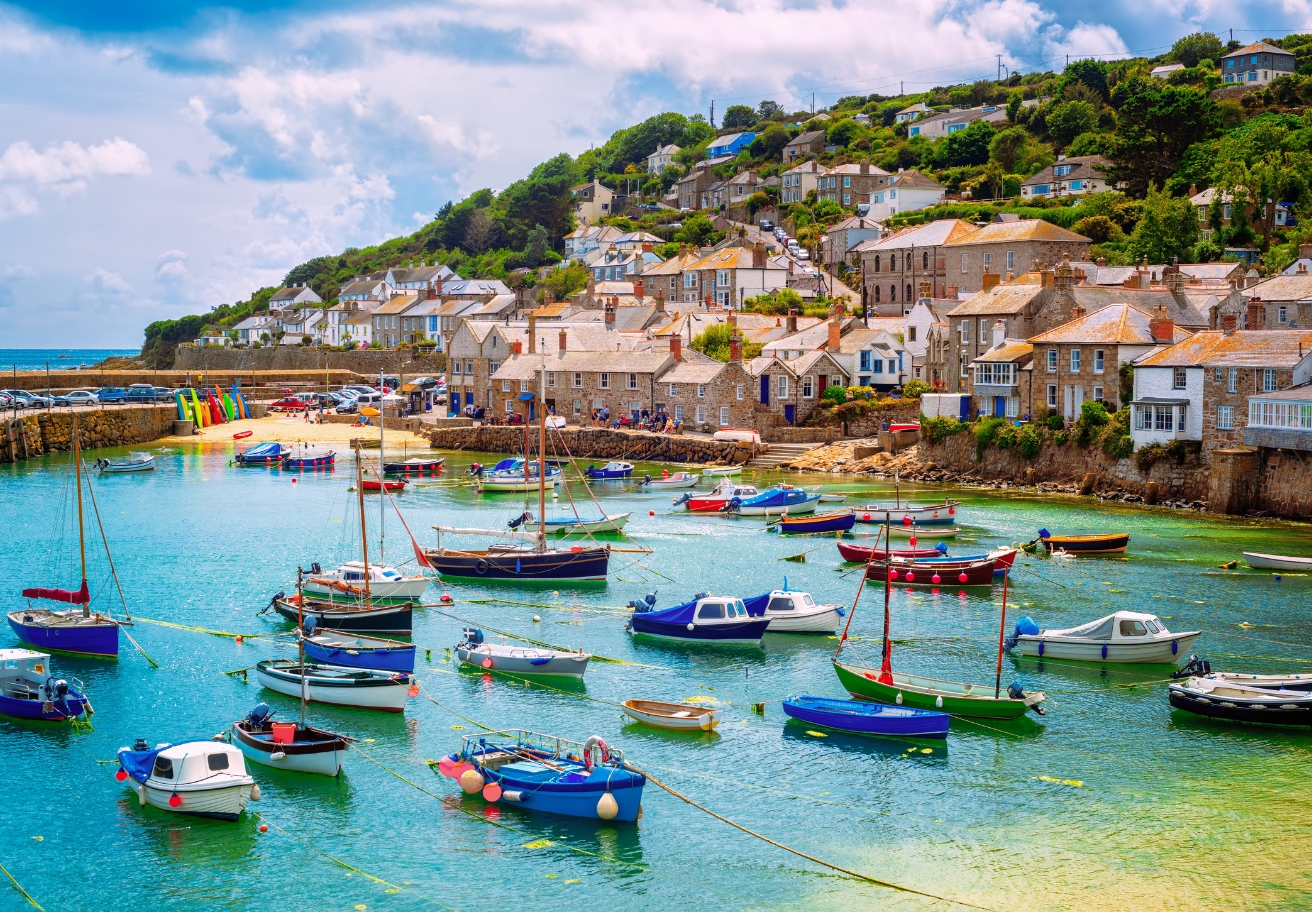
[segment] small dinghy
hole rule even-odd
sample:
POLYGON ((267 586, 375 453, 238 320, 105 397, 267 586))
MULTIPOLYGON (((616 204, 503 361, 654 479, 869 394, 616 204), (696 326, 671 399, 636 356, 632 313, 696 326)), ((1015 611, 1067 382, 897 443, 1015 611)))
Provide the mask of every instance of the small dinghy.
POLYGON ((1272 569, 1299 572, 1312 572, 1312 557, 1304 557, 1290 556, 1244 551, 1243 555, 1246 562, 1253 569, 1272 569))
POLYGON ((655 490, 679 489, 695 487, 700 480, 700 476, 691 472, 681 471, 673 473, 666 472, 659 478, 653 478, 648 474, 640 484, 655 490))
POLYGON ((797 517, 785 516, 776 523, 782 534, 812 534, 850 531, 855 525, 855 515, 850 511, 837 511, 797 517))
POLYGON ((935 525, 926 527, 922 527, 907 525, 894 525, 889 528, 889 537, 910 538, 933 540, 955 539, 961 531, 960 527, 935 525))
POLYGON ((1169 701, 1174 708, 1209 717, 1228 721, 1263 724, 1312 726, 1312 695, 1306 691, 1275 688, 1258 688, 1213 678, 1190 677, 1182 683, 1172 683, 1168 689, 1169 701))
POLYGON ((650 593, 642 603, 630 602, 628 606, 635 610, 626 627, 632 634, 666 639, 727 644, 747 644, 759 646, 763 635, 771 623, 770 618, 750 616, 742 599, 728 596, 712 596, 707 593, 698 594, 693 601, 665 609, 655 610, 656 593, 650 593))
POLYGON ((704 468, 700 473, 704 477, 739 476, 743 470, 741 465, 732 466, 719 467, 713 466, 704 468))
POLYGON ((385 462, 383 466, 384 473, 390 475, 402 474, 401 475, 433 473, 441 471, 444 465, 444 457, 413 457, 400 462, 385 462))
MULTIPOLYGON (((606 515, 600 518, 585 519, 574 517, 547 518, 542 525, 545 533, 563 535, 593 533, 620 533, 630 519, 630 513, 612 515, 606 515)), ((527 523, 533 524, 531 517, 527 523)))
POLYGON ((413 680, 408 673, 345 668, 311 663, 300 664, 294 659, 284 660, 264 660, 256 663, 256 677, 261 686, 290 697, 301 698, 303 689, 306 700, 313 702, 380 710, 397 713, 403 712, 413 680))
MULTIPOLYGON (((872 561, 883 561, 888 555, 886 549, 872 548, 840 541, 837 545, 838 551, 845 561, 856 563, 866 563, 872 561)), ((945 557, 949 548, 946 543, 941 542, 933 549, 892 549, 891 557, 912 558, 918 560, 945 557)))
POLYGON ((489 671, 497 671, 514 675, 537 676, 555 676, 582 679, 592 655, 580 651, 566 652, 531 646, 525 647, 486 643, 481 629, 465 628, 463 641, 456 646, 455 655, 462 664, 489 671))
POLYGON ((187 815, 236 821, 249 802, 260 798, 259 787, 247 772, 242 751, 222 741, 202 740, 158 745, 151 750, 144 739, 137 739, 134 748, 120 748, 117 755, 121 767, 115 777, 122 783, 130 778, 136 782, 136 790, 141 806, 149 804, 166 811, 187 815))
POLYGON ((623 711, 635 720, 654 727, 679 731, 712 730, 721 722, 721 710, 692 705, 632 699, 622 702, 623 711))
POLYGON ((282 458, 281 464, 284 469, 306 469, 331 468, 335 461, 335 451, 325 447, 303 444, 292 448, 290 452, 282 458))
POLYGON ((845 616, 844 609, 836 605, 818 605, 809 593, 789 590, 785 579, 784 588, 753 599, 745 600, 750 615, 759 614, 769 620, 768 633, 795 633, 834 634, 845 616))
POLYGON ((251 430, 247 430, 239 432, 232 435, 234 440, 246 439, 252 436, 254 432, 251 430))
POLYGON ((728 428, 723 428, 713 433, 712 438, 721 441, 744 442, 757 444, 761 443, 760 432, 754 429, 728 428))
POLYGON ((516 729, 465 736, 460 752, 444 757, 436 764, 439 774, 454 780, 467 795, 481 794, 486 801, 521 807, 526 810, 597 820, 632 823, 638 818, 645 777, 627 766, 621 751, 609 749, 604 741, 594 735, 582 744, 565 739, 516 729))
MULTIPOLYGON (((304 584, 304 590, 313 598, 331 601, 354 601, 364 598, 366 570, 363 561, 350 561, 333 570, 323 571, 316 562, 304 584)), ((421 598, 431 582, 430 578, 422 575, 404 576, 395 568, 371 563, 368 567, 369 599, 373 601, 412 601, 421 598)))
POLYGON ((403 480, 389 480, 381 481, 367 479, 361 482, 361 490, 367 493, 377 493, 381 491, 396 492, 404 491, 407 483, 403 480))
POLYGON ((228 735, 229 742, 235 745, 247 759, 277 769, 335 777, 340 773, 342 760, 350 746, 356 739, 292 722, 273 722, 272 718, 276 711, 272 710, 264 703, 258 703, 244 719, 233 723, 228 735))
POLYGON ((629 477, 633 471, 632 463, 621 461, 610 461, 605 466, 598 468, 590 464, 584 473, 585 477, 591 480, 611 480, 629 477))
POLYGON ((782 708, 789 717, 810 724, 838 731, 857 734, 933 738, 947 738, 950 716, 946 712, 851 700, 795 695, 782 700, 782 708))
POLYGON ((1124 553, 1127 549, 1130 538, 1130 533, 1063 535, 1052 535, 1045 529, 1039 529, 1039 541, 1044 549, 1049 552, 1060 550, 1072 555, 1124 553))
POLYGON ((281 593, 273 597, 271 605, 278 614, 290 621, 299 624, 302 616, 314 618, 317 628, 358 633, 408 636, 412 633, 413 601, 374 603, 361 597, 355 600, 303 597, 284 597, 281 593))
POLYGON ((848 496, 847 494, 837 493, 821 493, 819 499, 820 503, 840 503, 845 502, 848 496))
POLYGON ((1075 628, 1041 630, 1030 617, 1022 617, 1005 643, 1006 648, 1027 656, 1124 664, 1176 664, 1202 633, 1198 630, 1176 634, 1169 631, 1157 616, 1126 611, 1117 612, 1075 628))
POLYGON ((313 662, 341 667, 405 673, 413 673, 416 648, 414 644, 390 639, 364 636, 336 631, 318 631, 313 617, 305 619, 303 643, 306 657, 313 662))
POLYGON ((886 505, 868 504, 852 508, 857 517, 857 521, 865 524, 892 525, 906 524, 908 520, 919 527, 931 525, 952 525, 956 520, 957 509, 961 504, 955 501, 945 501, 939 504, 923 505, 886 505))
POLYGON ((935 563, 928 563, 900 558, 894 558, 887 562, 873 562, 868 565, 867 580, 884 582, 886 576, 893 585, 921 586, 992 586, 998 561, 990 557, 982 560, 935 563))
POLYGON ((155 468, 155 456, 149 452, 133 451, 126 460, 97 459, 96 464, 102 474, 112 474, 150 471, 155 468))
POLYGON ((1260 689, 1281 689, 1295 691, 1312 692, 1312 674, 1271 675, 1217 672, 1204 675, 1209 679, 1260 689))
POLYGON ((50 671, 50 655, 19 648, 0 649, 0 715, 18 719, 65 722, 93 712, 80 681, 74 678, 72 686, 65 679, 56 679, 50 671))
POLYGON ((240 465, 264 465, 279 464, 291 451, 291 447, 278 442, 258 443, 235 456, 235 461, 240 465))

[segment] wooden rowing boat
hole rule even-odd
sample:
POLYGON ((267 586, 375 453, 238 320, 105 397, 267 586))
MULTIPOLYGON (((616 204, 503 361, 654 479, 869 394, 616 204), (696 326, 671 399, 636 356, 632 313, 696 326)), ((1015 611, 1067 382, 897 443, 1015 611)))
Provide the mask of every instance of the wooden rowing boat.
POLYGON ((1293 571, 1312 571, 1312 558, 1280 555, 1256 552, 1242 552, 1245 560, 1251 568, 1260 569, 1273 569, 1293 571))
POLYGON ((1040 542, 1046 551, 1051 552, 1060 549, 1072 554, 1093 554, 1124 553, 1127 549, 1130 538, 1130 533, 1089 534, 1073 535, 1044 535, 1045 530, 1040 531, 1040 542))
POLYGON ((718 725, 721 719, 721 710, 684 704, 631 699, 621 703, 625 713, 636 720, 655 727, 674 730, 697 730, 710 731, 718 725))

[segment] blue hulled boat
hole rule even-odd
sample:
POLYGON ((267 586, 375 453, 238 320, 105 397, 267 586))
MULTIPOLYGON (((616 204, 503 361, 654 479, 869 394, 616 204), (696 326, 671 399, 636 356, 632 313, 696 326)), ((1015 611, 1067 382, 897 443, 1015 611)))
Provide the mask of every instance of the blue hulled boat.
POLYGON ((278 442, 258 443, 235 456, 238 465, 264 465, 279 464, 291 451, 291 447, 278 442))
POLYGON ((778 515, 786 512, 791 516, 815 511, 821 495, 817 493, 810 493, 790 485, 777 485, 753 496, 729 498, 727 512, 735 512, 741 515, 778 515))
POLYGON ((611 461, 599 469, 590 464, 584 473, 585 477, 591 480, 609 480, 626 478, 631 476, 634 468, 632 464, 624 461, 611 461))
POLYGON ((414 644, 383 638, 363 636, 336 630, 318 630, 314 616, 309 616, 304 621, 303 647, 306 658, 313 662, 341 667, 413 673, 416 648, 414 644))
POLYGON ((794 695, 782 701, 783 710, 788 716, 813 725, 850 733, 910 737, 947 738, 950 716, 944 712, 853 700, 794 695))
POLYGON ((466 736, 460 752, 442 758, 436 765, 438 773, 454 780, 467 795, 480 794, 489 802, 521 807, 527 810, 605 821, 636 822, 646 777, 626 766, 622 752, 608 749, 604 741, 594 735, 583 743, 517 729, 466 736))
POLYGON ((808 534, 850 531, 855 525, 855 515, 850 511, 838 511, 797 517, 787 516, 778 521, 779 531, 786 534, 808 534))
POLYGON ((330 449, 303 444, 293 449, 283 457, 281 464, 284 469, 300 469, 331 468, 335 461, 335 452, 330 449))
POLYGON ((68 721, 92 712, 89 700, 80 690, 82 684, 74 679, 75 688, 63 679, 57 679, 51 674, 48 654, 18 648, 14 649, 0 649, 0 715, 27 720, 56 721, 68 721))
POLYGON ((713 596, 700 592, 693 601, 669 608, 654 610, 655 596, 653 592, 642 602, 629 602, 634 611, 626 627, 634 634, 685 641, 759 645, 762 637, 772 620, 762 616, 769 594, 748 600, 750 606, 741 599, 730 596, 713 596))

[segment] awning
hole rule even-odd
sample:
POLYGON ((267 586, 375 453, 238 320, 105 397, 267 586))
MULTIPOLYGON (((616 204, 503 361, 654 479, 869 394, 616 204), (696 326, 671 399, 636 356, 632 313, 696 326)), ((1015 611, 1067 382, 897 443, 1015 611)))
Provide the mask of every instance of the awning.
POLYGON ((531 392, 521 393, 518 397, 518 401, 531 401, 535 398, 535 394, 531 392))

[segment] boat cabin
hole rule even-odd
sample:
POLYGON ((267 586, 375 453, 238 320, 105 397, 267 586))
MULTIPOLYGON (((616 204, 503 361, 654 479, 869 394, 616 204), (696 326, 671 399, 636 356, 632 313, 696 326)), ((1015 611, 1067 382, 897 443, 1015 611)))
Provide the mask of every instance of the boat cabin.
POLYGON ((214 783, 224 777, 246 778, 245 757, 237 747, 223 742, 189 742, 168 747, 157 753, 149 778, 178 785, 203 782, 214 783))
MULTIPOLYGON (((363 561, 352 561, 345 564, 337 571, 344 582, 362 582, 365 578, 363 561)), ((388 567, 381 567, 372 564, 369 568, 369 579, 374 582, 383 581, 400 581, 405 578, 395 569, 388 567)))
POLYGON ((1127 611, 1120 611, 1079 627, 1062 630, 1044 630, 1046 635, 1114 643, 1142 641, 1147 638, 1171 637, 1170 632, 1157 616, 1127 611))
POLYGON ((774 590, 770 594, 765 612, 767 616, 773 614, 781 614, 788 617, 794 611, 814 610, 817 606, 810 593, 794 591, 774 590))
POLYGON ((41 689, 50 676, 49 667, 50 655, 20 648, 0 649, 0 692, 6 697, 29 700, 43 698, 40 694, 41 689))
POLYGON ((706 597, 698 600, 694 616, 694 620, 697 625, 712 625, 718 623, 738 623, 749 619, 746 607, 741 599, 730 597, 706 597))

